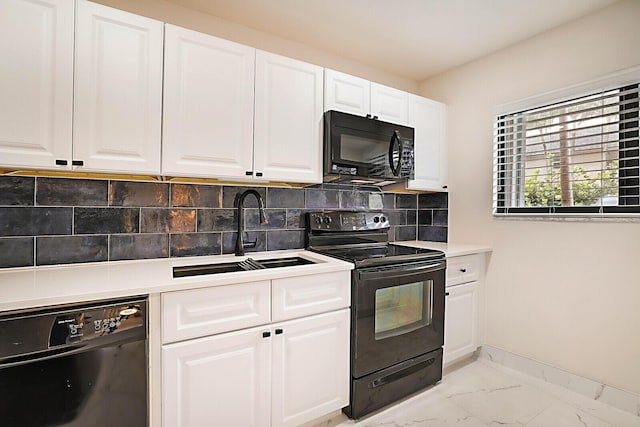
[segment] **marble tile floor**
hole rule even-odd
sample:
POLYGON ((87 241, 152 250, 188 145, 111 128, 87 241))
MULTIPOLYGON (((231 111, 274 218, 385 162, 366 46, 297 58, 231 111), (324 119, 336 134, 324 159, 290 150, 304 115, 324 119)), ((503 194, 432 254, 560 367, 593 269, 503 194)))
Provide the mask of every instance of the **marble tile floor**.
POLYGON ((340 413, 313 424, 318 427, 338 426, 343 427, 376 427, 453 426, 476 427, 484 426, 521 427, 640 427, 640 418, 561 387, 504 367, 484 359, 478 359, 445 374, 441 382, 390 407, 357 421, 350 420, 340 413))

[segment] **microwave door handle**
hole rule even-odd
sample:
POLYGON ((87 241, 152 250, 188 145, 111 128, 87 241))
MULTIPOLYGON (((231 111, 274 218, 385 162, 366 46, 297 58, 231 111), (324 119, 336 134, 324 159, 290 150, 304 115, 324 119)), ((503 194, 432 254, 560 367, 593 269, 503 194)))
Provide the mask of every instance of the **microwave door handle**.
POLYGON ((395 130, 391 138, 389 146, 389 163, 391 171, 394 176, 398 176, 400 171, 402 153, 401 150, 401 145, 400 136, 397 130, 395 130), (393 152, 394 154, 394 147, 396 146, 396 142, 398 146, 398 160, 396 165, 394 165, 393 152))

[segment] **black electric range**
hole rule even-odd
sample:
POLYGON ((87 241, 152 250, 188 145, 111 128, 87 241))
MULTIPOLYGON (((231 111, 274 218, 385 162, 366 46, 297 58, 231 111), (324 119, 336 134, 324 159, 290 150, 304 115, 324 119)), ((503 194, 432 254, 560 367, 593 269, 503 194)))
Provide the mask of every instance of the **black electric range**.
POLYGON ((442 251, 405 247, 389 243, 390 222, 384 212, 364 212, 333 211, 309 213, 307 225, 307 249, 354 263, 351 282, 351 319, 350 404, 342 410, 351 418, 357 419, 412 393, 437 383, 442 377, 442 348, 444 341, 445 255, 442 251))

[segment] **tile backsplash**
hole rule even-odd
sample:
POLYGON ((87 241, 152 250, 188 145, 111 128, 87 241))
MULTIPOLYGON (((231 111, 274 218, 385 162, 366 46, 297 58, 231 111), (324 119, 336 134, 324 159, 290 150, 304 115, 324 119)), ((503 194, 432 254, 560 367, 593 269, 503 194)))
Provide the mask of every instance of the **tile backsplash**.
POLYGON ((265 201, 267 224, 260 224, 255 197, 245 199, 245 227, 249 240, 257 240, 256 251, 303 248, 305 244, 305 212, 320 210, 377 210, 387 212, 392 226, 389 232, 390 240, 429 240, 446 242, 447 238, 447 193, 409 194, 382 193, 377 188, 324 184, 303 188, 253 187, 108 180, 35 177, 0 176, 0 268, 40 265, 223 254, 234 253, 236 222, 234 203, 236 194, 250 188, 257 190, 265 201))

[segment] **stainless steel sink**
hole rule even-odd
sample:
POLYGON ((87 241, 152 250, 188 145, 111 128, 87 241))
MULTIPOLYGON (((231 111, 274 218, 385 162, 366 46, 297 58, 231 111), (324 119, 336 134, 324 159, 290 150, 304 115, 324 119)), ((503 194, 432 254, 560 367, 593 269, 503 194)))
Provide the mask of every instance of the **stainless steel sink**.
POLYGON ((255 261, 266 268, 273 268, 294 266, 314 264, 314 262, 304 258, 298 257, 291 257, 287 258, 283 258, 267 259, 255 261))
POLYGON ((225 263, 219 263, 185 266, 173 267, 173 277, 175 278, 196 276, 245 271, 274 268, 296 266, 314 264, 314 262, 300 257, 289 257, 285 258, 278 258, 259 260, 255 260, 251 258, 242 261, 225 263))
POLYGON ((214 274, 243 271, 247 271, 240 264, 236 262, 230 263, 209 264, 188 266, 173 267, 173 278, 185 277, 189 277, 193 276, 214 274))

